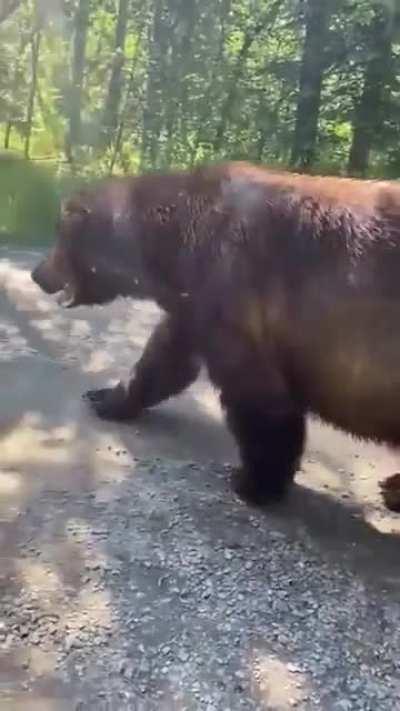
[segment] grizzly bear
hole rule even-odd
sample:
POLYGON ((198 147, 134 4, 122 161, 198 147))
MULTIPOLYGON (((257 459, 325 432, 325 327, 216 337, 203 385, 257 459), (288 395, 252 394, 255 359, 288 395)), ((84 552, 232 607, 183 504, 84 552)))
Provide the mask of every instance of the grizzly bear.
POLYGON ((91 407, 101 418, 131 418, 188 387, 196 378, 203 363, 218 390, 241 455, 242 466, 235 476, 235 487, 238 493, 257 505, 281 498, 292 481, 304 449, 306 414, 312 414, 357 437, 400 445, 400 184, 302 175, 271 171, 245 163, 228 163, 189 171, 109 179, 75 195, 65 205, 60 218, 57 241, 49 255, 32 273, 33 280, 47 293, 60 292, 66 306, 106 303, 118 296, 152 299, 167 313, 153 333, 128 383, 86 393, 91 407))

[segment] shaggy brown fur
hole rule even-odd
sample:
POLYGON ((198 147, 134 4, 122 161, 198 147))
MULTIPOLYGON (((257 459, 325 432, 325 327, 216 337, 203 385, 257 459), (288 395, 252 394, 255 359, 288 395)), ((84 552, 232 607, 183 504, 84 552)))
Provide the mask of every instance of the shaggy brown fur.
POLYGON ((135 417, 143 410, 183 390, 196 378, 202 361, 206 364, 212 381, 220 390, 229 423, 240 447, 243 469, 236 484, 238 491, 257 503, 281 496, 291 481, 303 451, 305 414, 312 413, 354 435, 400 445, 400 185, 279 173, 244 164, 233 163, 186 172, 110 180, 74 197, 66 206, 61 218, 57 243, 48 258, 33 271, 33 279, 48 293, 64 290, 70 305, 102 303, 119 295, 154 299, 168 314, 152 336, 128 384, 87 394, 94 409, 103 418, 135 417))

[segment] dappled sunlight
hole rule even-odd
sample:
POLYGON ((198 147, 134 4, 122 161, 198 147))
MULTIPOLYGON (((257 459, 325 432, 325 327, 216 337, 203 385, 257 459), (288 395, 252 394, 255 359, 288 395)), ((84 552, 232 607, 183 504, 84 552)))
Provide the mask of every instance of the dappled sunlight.
POLYGON ((106 590, 100 591, 87 590, 83 589, 79 594, 75 600, 70 612, 65 620, 69 630, 81 630, 83 626, 87 632, 97 632, 110 629, 112 622, 112 604, 110 592, 106 590))
POLYGON ((91 326, 87 320, 79 319, 74 319, 71 324, 70 331, 70 336, 79 338, 82 337, 84 338, 90 336, 92 332, 91 326))
MULTIPOLYGON (((57 652, 54 650, 44 650, 37 647, 31 647, 29 651, 29 666, 33 673, 41 677, 47 675, 52 674, 55 670, 57 666, 57 652)), ((43 711, 46 711, 47 706, 43 706, 43 711)))
POLYGON ((20 473, 14 470, 8 470, 1 468, 0 471, 0 506, 2 505, 5 499, 8 500, 14 497, 19 493, 22 487, 22 478, 20 473))
POLYGON ((104 350, 96 350, 89 354, 86 361, 82 365, 82 372, 87 373, 97 373, 102 372, 113 366, 115 361, 115 356, 111 353, 104 350))
POLYGON ((71 707, 70 702, 68 699, 53 698, 49 696, 45 696, 41 694, 29 694, 29 696, 21 692, 13 692, 11 697, 5 696, 5 703, 11 704, 7 707, 15 711, 26 711, 27 707, 31 711, 70 711, 71 707))
POLYGON ((296 477, 298 481, 306 486, 312 482, 312 487, 318 491, 323 491, 329 488, 335 495, 342 490, 342 482, 339 474, 335 468, 329 466, 318 458, 313 456, 305 456, 301 468, 296 477))
POLYGON ((123 321, 120 317, 115 318, 111 315, 110 320, 105 326, 104 330, 93 339, 81 356, 81 368, 84 373, 96 373, 107 370, 113 366, 117 356, 120 369, 130 369, 134 361, 139 358, 151 331, 158 319, 159 312, 158 308, 152 309, 147 306, 149 313, 145 317, 130 301, 120 304, 126 311, 127 318, 123 321))
POLYGON ((77 423, 72 422, 60 427, 49 428, 47 424, 38 413, 26 413, 23 417, 18 426, 4 435, 1 441, 1 458, 3 466, 20 465, 24 463, 33 464, 61 464, 70 462, 72 452, 70 446, 75 440, 77 436, 77 423), (49 447, 49 442, 58 444, 49 447))
MULTIPOLYGON (((99 590, 89 586, 81 587, 83 574, 107 567, 107 557, 97 552, 92 542, 88 550, 86 541, 82 540, 79 544, 74 540, 70 554, 76 549, 75 557, 80 561, 75 595, 68 584, 68 576, 71 560, 63 557, 63 549, 68 546, 68 538, 56 548, 49 549, 57 556, 44 563, 31 559, 19 559, 15 561, 16 570, 26 593, 35 604, 37 617, 51 620, 54 628, 64 641, 68 649, 72 649, 77 638, 94 634, 99 641, 104 641, 104 635, 108 635, 115 626, 113 622, 113 607, 110 592, 106 589, 99 590)), ((30 657, 30 663, 48 671, 55 670, 53 649, 57 644, 51 637, 46 642, 46 646, 34 659, 30 657)), ((79 520, 69 520, 66 525, 69 530, 79 527, 79 520)), ((36 647, 29 647, 29 656, 35 648, 36 647)), ((82 529, 86 526, 82 521, 82 529)))
POLYGON ((0 523, 10 522, 17 519, 21 511, 21 500, 24 494, 24 482, 22 474, 14 468, 7 469, 0 466, 0 523))
POLYGON ((394 513, 387 510, 382 511, 381 507, 375 506, 370 506, 363 514, 365 522, 378 532, 388 535, 394 535, 392 534, 400 535, 400 522, 398 513, 394 513))
MULTIPOLYGON (((118 299, 115 303, 99 308, 80 308, 71 312, 60 308, 54 298, 45 295, 31 279, 29 270, 14 265, 6 258, 0 262, 0 286, 12 304, 17 310, 29 312, 29 320, 27 326, 37 332, 40 337, 51 349, 56 348, 62 362, 72 364, 84 374, 109 373, 118 362, 118 374, 128 373, 135 361, 139 358, 151 331, 160 317, 160 309, 149 300, 137 304, 129 300, 118 299), (81 314, 90 314, 91 322, 81 314), (124 318, 121 318, 121 308, 124 312, 124 318)), ((36 353, 30 348, 26 337, 11 321, 3 329, 0 323, 0 358, 10 358, 17 355, 36 353)))
POLYGON ((193 385, 192 391, 192 395, 200 411, 202 412, 211 418, 220 422, 224 419, 220 404, 218 395, 216 391, 210 388, 209 389, 199 388, 193 385))
POLYGON ((43 564, 35 560, 25 559, 18 559, 16 562, 16 568, 25 586, 33 593, 46 592, 41 602, 45 606, 51 606, 55 596, 63 596, 63 584, 61 579, 54 567, 47 564, 43 564))
MULTIPOLYGON (((109 500, 115 495, 116 487, 134 472, 134 460, 126 448, 119 432, 97 430, 90 420, 75 418, 68 419, 60 424, 51 426, 48 419, 38 412, 26 412, 16 426, 3 433, 1 440, 0 497, 0 507, 6 509, 24 501, 33 491, 44 486, 86 488, 89 484, 95 488, 98 496, 105 500, 109 500)), ((19 505, 15 510, 17 516, 19 505)))
POLYGON ((59 342, 68 341, 71 334, 71 323, 60 311, 50 318, 32 319, 30 321, 30 325, 38 331, 44 340, 59 342))
POLYGON ((50 427, 40 413, 27 413, 16 427, 4 434, 1 443, 0 494, 0 515, 3 520, 13 520, 17 518, 23 507, 34 493, 48 488, 60 490, 72 489, 76 491, 93 489, 97 502, 111 502, 118 496, 119 486, 128 478, 134 476, 135 464, 133 457, 126 448, 119 434, 95 429, 90 422, 69 421, 59 426, 50 427))
POLYGON ((0 259, 0 287, 5 293, 17 310, 26 311, 30 311, 35 310, 44 313, 55 311, 58 306, 54 299, 47 297, 31 279, 29 270, 17 266, 7 259, 0 259))
POLYGON ((353 488, 358 497, 364 499, 369 496, 371 479, 374 483, 374 485, 377 491, 379 481, 394 473, 400 469, 400 453, 398 451, 376 446, 373 452, 373 456, 366 461, 359 457, 353 458, 352 466, 352 470, 354 477, 353 488))
POLYGON ((284 662, 276 656, 261 652, 257 650, 254 654, 251 664, 252 682, 252 691, 259 700, 260 708, 271 709, 278 711, 288 711, 294 707, 299 708, 301 703, 305 702, 310 692, 308 681, 306 676, 296 664, 284 662))
POLYGON ((13 323, 7 319, 1 317, 0 322, 0 361, 9 361, 16 357, 30 355, 36 352, 31 346, 29 346, 27 339, 22 335, 20 329, 13 323))

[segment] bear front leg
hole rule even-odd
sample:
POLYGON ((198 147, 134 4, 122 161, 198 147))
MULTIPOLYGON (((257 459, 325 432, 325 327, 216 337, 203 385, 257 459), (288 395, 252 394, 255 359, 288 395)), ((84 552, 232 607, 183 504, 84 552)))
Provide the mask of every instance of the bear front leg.
POLYGON ((224 401, 228 422, 239 448, 242 466, 233 476, 233 488, 239 496, 255 505, 261 505, 282 499, 292 483, 302 455, 305 441, 305 418, 302 414, 283 410, 277 411, 275 402, 270 408, 267 400, 262 403, 257 402, 233 401, 228 399, 224 401))
POLYGON ((167 316, 158 325, 151 336, 140 359, 136 365, 128 384, 119 383, 116 387, 89 391, 85 395, 95 413, 101 418, 114 420, 135 419, 144 409, 152 407, 181 392, 197 379, 200 369, 201 363, 194 347, 193 339, 186 323, 177 317, 167 316))

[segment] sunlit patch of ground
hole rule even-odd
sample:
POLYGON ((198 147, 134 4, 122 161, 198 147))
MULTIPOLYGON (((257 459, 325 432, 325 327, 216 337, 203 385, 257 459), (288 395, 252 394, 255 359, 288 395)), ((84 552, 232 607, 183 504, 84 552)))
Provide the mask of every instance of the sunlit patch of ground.
POLYGON ((306 701, 307 697, 310 693, 310 686, 306 676, 298 665, 290 662, 286 663, 277 657, 256 651, 252 663, 253 686, 255 694, 259 698, 260 708, 267 710, 274 709, 274 711, 288 711, 294 707, 301 708, 301 703, 306 701))

